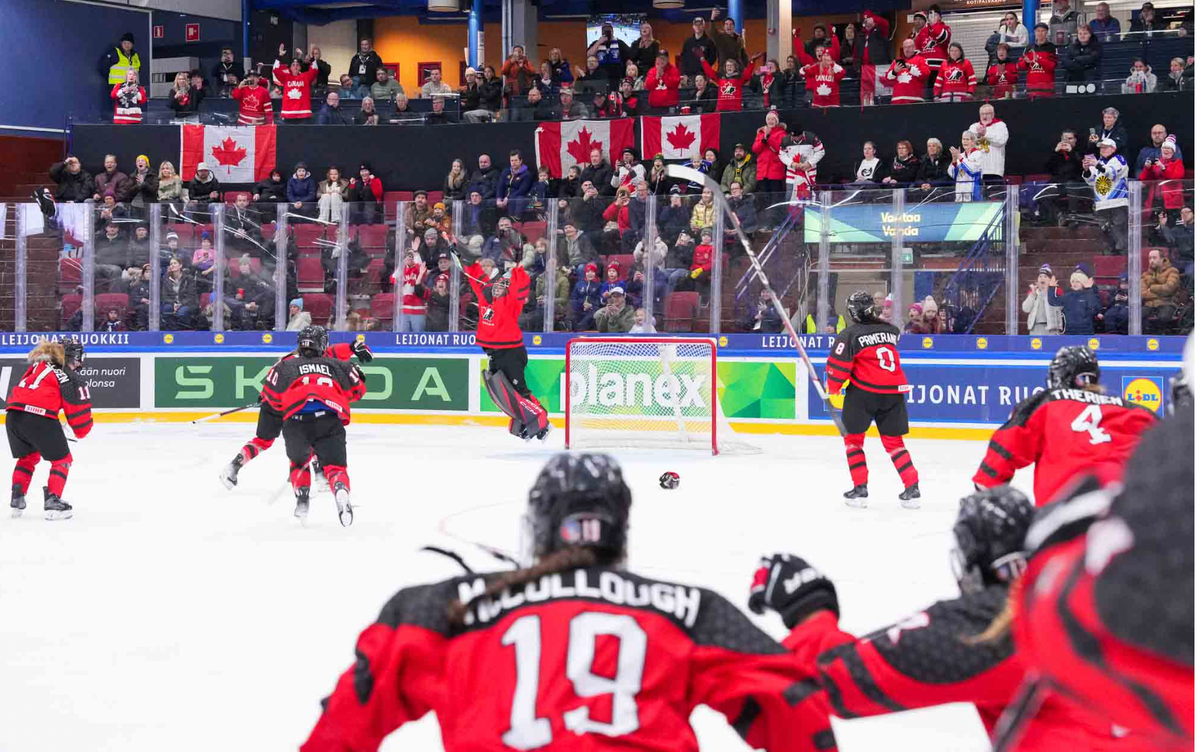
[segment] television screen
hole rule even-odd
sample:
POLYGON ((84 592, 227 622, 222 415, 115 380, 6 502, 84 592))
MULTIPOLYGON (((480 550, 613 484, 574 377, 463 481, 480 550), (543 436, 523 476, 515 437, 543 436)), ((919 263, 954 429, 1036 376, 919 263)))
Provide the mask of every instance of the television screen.
POLYGON ((603 14, 588 19, 586 43, 589 48, 601 35, 601 28, 605 23, 612 24, 614 36, 628 44, 632 44, 640 37, 640 24, 645 18, 645 14, 603 14))

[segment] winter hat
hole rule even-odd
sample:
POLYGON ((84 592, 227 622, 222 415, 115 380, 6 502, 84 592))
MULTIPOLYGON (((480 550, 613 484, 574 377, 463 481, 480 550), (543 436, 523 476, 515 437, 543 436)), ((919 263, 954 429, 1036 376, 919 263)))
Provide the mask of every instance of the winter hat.
POLYGON ((922 314, 925 315, 932 313, 936 314, 938 309, 937 304, 931 296, 927 296, 922 303, 922 314))
POLYGON ((135 43, 135 38, 132 32, 127 32, 123 34, 119 41, 121 42, 128 41, 131 43, 135 43))
POLYGON ((135 160, 135 165, 137 160, 143 159, 147 162, 148 166, 150 164, 150 160, 148 156, 144 154, 142 154, 137 156, 135 160))
POLYGON ((1098 147, 1106 147, 1117 148, 1117 145, 1113 139, 1109 138, 1103 138, 1098 143, 1098 147))
POLYGON ((1044 264, 1039 268, 1038 275, 1039 277, 1044 275, 1048 277, 1053 277, 1054 275, 1051 268, 1049 264, 1044 264))
POLYGON ((620 264, 614 260, 607 265, 606 270, 617 269, 619 272, 620 268, 620 264))
POLYGON ((622 158, 626 154, 630 155, 635 159, 637 159, 637 153, 632 147, 628 147, 628 146, 622 149, 622 158))
POLYGON ((206 171, 210 171, 206 163, 202 161, 197 164, 196 169, 196 174, 206 171))
POLYGON ((626 77, 621 81, 621 85, 628 84, 632 87, 636 83, 632 77, 626 77))
POLYGON ((1091 264, 1087 262, 1081 262, 1076 266, 1075 270, 1083 273, 1089 278, 1095 277, 1094 270, 1091 264))
POLYGON ((451 257, 449 253, 445 251, 441 251, 437 256, 437 260, 439 261, 443 259, 449 260, 451 257))
POLYGON ((588 263, 585 267, 585 274, 589 271, 593 273, 598 273, 598 266, 594 263, 588 263))
MULTIPOLYGON (((295 167, 294 172, 304 169, 306 171, 308 170, 307 166, 305 162, 302 161, 297 163, 295 167)), ((199 170, 199 165, 198 168, 199 170)))
POLYGON ((426 229, 424 235, 427 239, 431 236, 436 239, 438 233, 436 229, 431 227, 426 229))
POLYGON ((1128 275, 1127 271, 1121 271, 1118 276, 1118 284, 1128 284, 1128 275))
POLYGON ((467 67, 465 71, 465 76, 469 77, 477 74, 476 68, 471 67, 467 67))
POLYGON ((208 231, 203 231, 200 238, 202 240, 212 240, 212 236, 211 235, 208 231))
POLYGON ((1170 149, 1173 154, 1177 152, 1176 139, 1173 133, 1165 139, 1160 149, 1170 149))
POLYGON ((436 209, 440 208, 444 210, 446 209, 446 204, 442 202, 438 202, 434 204, 433 208, 436 209))
POLYGON ((927 21, 927 17, 924 13, 918 12, 913 14, 914 21, 917 17, 921 18, 923 21, 927 21))
POLYGON ((677 184, 670 187, 669 193, 677 195, 682 195, 682 188, 677 184))
POLYGON ((174 240, 179 241, 179 236, 175 231, 171 231, 167 233, 166 238, 167 241, 174 240))
POLYGON ((910 315, 915 313, 919 316, 922 312, 922 304, 914 302, 909 308, 910 315))
POLYGON ((303 299, 298 297, 298 298, 291 300, 289 304, 290 306, 294 306, 303 311, 304 303, 303 299))
POLYGON ((372 168, 368 162, 364 162, 360 165, 359 172, 365 170, 369 172, 373 172, 372 168))

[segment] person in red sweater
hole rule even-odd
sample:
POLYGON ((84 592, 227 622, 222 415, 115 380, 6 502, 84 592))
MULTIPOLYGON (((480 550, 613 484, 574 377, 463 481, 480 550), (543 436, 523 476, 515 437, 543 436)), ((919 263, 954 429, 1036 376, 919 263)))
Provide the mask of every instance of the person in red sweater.
POLYGON ((991 87, 991 97, 996 98, 1013 98, 1015 87, 1018 81, 1018 68, 1017 63, 1009 59, 1009 45, 1002 42, 996 48, 997 61, 986 71, 986 84, 991 87))
POLYGON ((1172 181, 1149 186, 1151 190, 1146 191, 1146 209, 1153 205, 1156 193, 1161 198, 1163 207, 1170 212, 1172 216, 1177 216, 1184 204, 1184 194, 1182 181, 1185 173, 1183 162, 1176 157, 1177 149, 1175 135, 1169 135, 1160 147, 1161 155, 1157 160, 1147 160, 1142 168, 1138 179, 1142 181, 1172 181))
POLYGON ((301 73, 301 60, 293 59, 288 70, 277 69, 275 74, 283 90, 280 118, 285 123, 301 124, 312 122, 311 85, 318 75, 318 69, 314 67, 301 73))
POLYGON ((273 105, 268 90, 255 71, 250 71, 242 82, 230 92, 231 97, 239 101, 239 110, 238 125, 262 125, 274 123, 273 105))
POLYGON ((148 100, 145 89, 140 86, 137 69, 131 68, 127 71, 125 82, 116 85, 112 88, 110 96, 114 103, 114 117, 113 121, 115 125, 138 124, 142 122, 142 107, 148 100))
POLYGON ((50 462, 48 485, 43 489, 46 520, 70 519, 73 515, 72 506, 60 499, 72 464, 72 457, 57 414, 62 410, 77 439, 85 438, 93 426, 89 388, 85 379, 76 373, 84 358, 83 344, 71 338, 60 343, 43 340, 27 355, 30 365, 8 398, 6 410, 6 429, 12 454, 17 461, 12 478, 11 516, 20 517, 26 507, 25 497, 37 465, 43 458, 50 462))
POLYGON ((1029 46, 1017 65, 1018 69, 1026 71, 1026 91, 1029 99, 1046 98, 1054 95, 1054 86, 1055 70, 1058 63, 1056 46, 1048 40, 1049 27, 1044 23, 1038 23, 1035 27, 1035 42, 1029 46))
POLYGON ((714 254, 715 250, 712 239, 712 230, 705 229, 700 232, 700 242, 695 248, 693 255, 693 261, 688 274, 690 280, 688 289, 697 291, 706 294, 709 288, 714 254))
POLYGON ((959 102, 973 99, 977 83, 976 75, 972 63, 966 58, 961 44, 955 42, 950 44, 948 57, 937 73, 934 85, 934 97, 937 102, 959 102))
POLYGON ((655 66, 648 72, 644 87, 648 93, 648 102, 651 107, 660 108, 675 106, 679 104, 679 89, 681 81, 681 76, 677 68, 669 63, 669 53, 661 48, 655 59, 655 66))
MULTIPOLYGON (((787 135, 787 128, 781 124, 777 111, 772 110, 767 112, 765 125, 758 129, 752 151, 755 155, 756 165, 756 192, 764 194, 781 194, 785 192, 786 167, 779 157, 783 142, 787 135)), ((781 199, 777 197, 768 201, 768 203, 776 203, 781 199)))
POLYGON ((794 50, 804 66, 802 70, 808 88, 812 94, 812 106, 823 107, 840 106, 840 80, 846 76, 846 70, 835 62, 840 56, 840 42, 835 34, 828 48, 821 45, 816 45, 811 56, 805 50, 803 44, 798 44, 799 39, 794 41, 794 50))
POLYGON ((903 104, 924 102, 925 84, 931 73, 929 66, 921 56, 917 54, 915 42, 909 38, 903 41, 902 51, 903 55, 891 64, 884 77, 885 85, 890 86, 893 92, 891 100, 893 104, 903 104))
POLYGON ((532 394, 526 383, 525 373, 528 357, 518 319, 529 297, 530 279, 524 268, 518 264, 506 275, 498 275, 490 279, 480 263, 476 262, 462 270, 477 301, 479 312, 476 341, 489 357, 489 367, 484 379, 489 394, 499 409, 510 417, 509 432, 527 441, 535 437, 543 441, 551 430, 546 411, 532 394))
POLYGON ((398 287, 402 295, 402 318, 400 331, 419 332, 424 331, 427 301, 431 297, 431 293, 424 283, 427 273, 427 266, 417 251, 411 251, 405 255, 404 265, 399 271, 399 281, 393 273, 393 282, 399 282, 398 287))
POLYGON ((926 63, 934 76, 939 72, 943 64, 948 58, 951 39, 951 28, 942 21, 939 5, 934 4, 927 10, 927 24, 920 29, 914 40, 917 52, 926 63))
POLYGON ((761 57, 765 57, 765 51, 754 56, 743 72, 739 74, 737 62, 732 59, 726 59, 724 68, 725 76, 720 76, 706 60, 701 60, 702 66, 709 80, 715 81, 718 93, 717 106, 717 111, 741 111, 742 105, 743 87, 754 77, 754 62, 761 57))

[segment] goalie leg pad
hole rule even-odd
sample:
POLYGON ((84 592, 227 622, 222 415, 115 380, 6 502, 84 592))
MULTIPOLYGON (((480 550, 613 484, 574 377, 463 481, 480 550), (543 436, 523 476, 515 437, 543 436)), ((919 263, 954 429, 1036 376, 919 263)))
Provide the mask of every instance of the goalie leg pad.
POLYGON ((509 430, 515 434, 524 437, 525 432, 539 433, 549 425, 547 413, 535 399, 522 397, 505 375, 501 371, 485 373, 484 378, 489 394, 498 408, 513 420, 509 430), (523 433, 517 433, 515 428, 520 428, 523 433))

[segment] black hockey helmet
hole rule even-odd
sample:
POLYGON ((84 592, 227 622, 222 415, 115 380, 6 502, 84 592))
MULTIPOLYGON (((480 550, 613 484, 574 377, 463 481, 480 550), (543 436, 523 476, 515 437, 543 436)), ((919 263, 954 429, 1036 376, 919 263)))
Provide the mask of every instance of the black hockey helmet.
POLYGON ((83 363, 85 356, 83 343, 76 339, 65 339, 61 342, 64 352, 65 365, 73 368, 83 363))
POLYGON ((1100 369, 1097 357, 1092 350, 1084 346, 1067 346, 1059 349, 1050 364, 1046 381, 1048 389, 1071 388, 1081 388, 1088 385, 1098 385, 1100 376, 1100 369))
POLYGON ((853 293, 846 299, 846 306, 848 314, 853 321, 857 323, 867 323, 877 318, 877 313, 875 310, 873 297, 870 293, 861 290, 853 293))
POLYGON ((315 325, 308 325, 301 330, 297 337, 297 351, 302 355, 307 355, 311 357, 319 357, 323 355, 328 347, 328 333, 323 327, 315 325))
POLYGON ((567 546, 575 545, 593 547, 603 559, 621 560, 625 553, 631 494, 616 460, 609 455, 594 453, 562 453, 552 458, 542 470, 530 491, 525 523, 530 558, 538 559, 567 546))
POLYGON ((1010 486, 1000 486, 972 494, 960 500, 960 508, 953 529, 956 544, 951 555, 952 569, 963 593, 979 592, 987 584, 1013 581, 1025 568, 1024 540, 1034 515, 1034 507, 1024 493, 1010 486))

